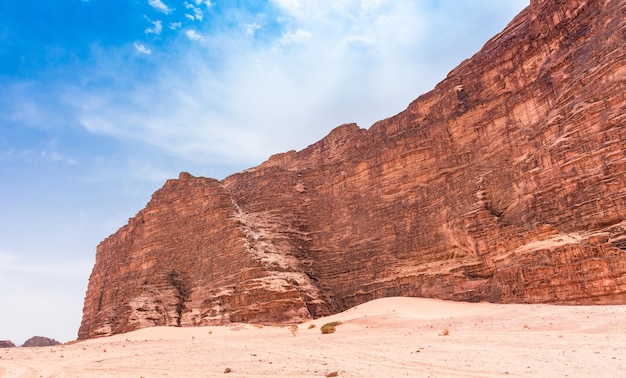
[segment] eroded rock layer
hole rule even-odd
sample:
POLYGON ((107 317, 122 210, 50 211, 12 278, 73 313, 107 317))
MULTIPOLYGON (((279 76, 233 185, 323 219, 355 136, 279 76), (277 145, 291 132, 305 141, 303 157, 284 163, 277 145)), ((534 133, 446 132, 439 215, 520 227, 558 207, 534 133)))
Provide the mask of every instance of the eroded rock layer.
POLYGON ((219 181, 182 174, 178 180, 170 180, 129 223, 100 244, 88 288, 79 339, 107 335, 153 325, 198 325, 234 322, 285 323, 325 315, 383 296, 423 296, 468 301, 584 303, 626 303, 626 0, 560 1, 536 0, 474 56, 452 71, 434 90, 416 99, 404 112, 375 124, 368 131, 353 124, 340 126, 323 139, 301 151, 275 155, 263 164, 219 181))

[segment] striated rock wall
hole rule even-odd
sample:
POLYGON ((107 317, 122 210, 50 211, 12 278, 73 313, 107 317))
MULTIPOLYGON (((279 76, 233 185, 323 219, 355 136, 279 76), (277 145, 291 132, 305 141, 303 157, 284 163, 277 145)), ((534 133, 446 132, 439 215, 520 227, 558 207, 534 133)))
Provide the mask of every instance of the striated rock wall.
POLYGON ((402 113, 377 123, 367 131, 353 124, 340 126, 323 139, 301 151, 275 155, 261 165, 219 181, 182 174, 178 180, 169 180, 135 218, 99 245, 87 293, 79 338, 96 337, 152 325, 221 324, 234 321, 282 323, 325 315, 383 296, 422 296, 471 301, 585 303, 626 303, 626 52, 626 0, 587 1, 535 1, 470 59, 466 60, 430 92, 419 97, 402 113))
POLYGON ((318 296, 314 287, 309 293, 305 276, 296 288, 292 282, 304 275, 288 264, 288 257, 282 258, 263 246, 262 235, 247 215, 243 214, 221 183, 214 179, 196 178, 183 172, 177 180, 168 180, 164 186, 154 194, 148 205, 116 233, 105 240, 98 246, 95 265, 90 279, 79 336, 83 338, 113 334, 155 325, 179 326, 184 325, 219 324, 240 321, 263 321, 269 319, 278 322, 306 319, 310 317, 305 298, 314 306, 314 298, 318 296), (279 271, 271 272, 266 266, 276 266, 279 271))

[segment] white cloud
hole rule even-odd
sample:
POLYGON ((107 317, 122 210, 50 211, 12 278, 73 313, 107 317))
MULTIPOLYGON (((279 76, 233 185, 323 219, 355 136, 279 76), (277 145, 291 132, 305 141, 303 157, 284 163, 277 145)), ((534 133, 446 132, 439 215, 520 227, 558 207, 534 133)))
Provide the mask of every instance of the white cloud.
POLYGON ((167 14, 171 13, 174 9, 169 7, 160 0, 148 0, 149 5, 160 12, 167 14))
MULTIPOLYGON (((198 47, 186 45, 176 52, 178 62, 170 62, 152 75, 154 81, 139 85, 123 93, 93 93, 89 96, 81 96, 81 105, 94 104, 80 112, 82 125, 92 132, 144 143, 190 161, 217 164, 224 161, 253 165, 278 152, 303 148, 321 138, 337 125, 347 122, 356 122, 363 127, 403 110, 412 100, 430 89, 464 59, 469 57, 510 20, 512 12, 495 27, 484 29, 496 15, 513 4, 482 0, 480 10, 468 11, 477 4, 473 2, 442 1, 438 8, 429 8, 427 3, 406 0, 388 1, 347 1, 330 5, 326 2, 277 0, 273 2, 282 6, 282 32, 263 45, 251 40, 247 34, 256 29, 255 15, 241 19, 240 34, 201 34, 193 29, 184 32, 189 40, 204 40, 198 47), (207 50, 218 57, 219 67, 206 58, 207 50)), ((518 11, 525 1, 517 1, 518 11)))
POLYGON ((195 20, 202 21, 204 16, 203 11, 199 8, 185 1, 184 5, 186 9, 190 9, 193 13, 194 14, 186 14, 184 15, 192 20, 195 20))
POLYGON ((288 31, 282 35, 280 41, 280 45, 287 46, 296 44, 300 44, 304 43, 312 38, 312 33, 308 31, 300 29, 293 31, 288 31))
POLYGON ((191 29, 189 31, 188 29, 185 33, 188 38, 193 41, 197 41, 202 40, 202 36, 198 34, 195 30, 191 29))
POLYGON ((273 0, 271 1, 280 8, 289 13, 295 13, 302 9, 302 5, 300 1, 298 0, 273 0))
POLYGON ((172 22, 171 24, 170 22, 169 28, 173 30, 177 30, 177 29, 181 28, 182 24, 181 22, 172 22))
POLYGON ((146 34, 154 34, 158 35, 161 34, 162 30, 162 23, 160 20, 154 21, 151 20, 146 17, 146 19, 154 26, 150 28, 147 28, 144 30, 146 34))
POLYGON ((63 163, 69 165, 76 165, 78 161, 58 151, 52 150, 44 150, 39 151, 39 157, 44 160, 63 163))
POLYGON ((251 23, 246 25, 246 34, 250 35, 254 35, 256 31, 262 28, 262 25, 255 21, 256 22, 251 23))
POLYGON ((16 161, 20 161, 28 163, 35 163, 33 164, 48 162, 57 163, 63 163, 69 165, 74 165, 78 162, 73 158, 68 156, 60 151, 56 145, 56 141, 52 140, 42 144, 39 148, 17 150, 10 148, 5 150, 0 153, 0 162, 5 161, 9 162, 16 161))
POLYGON ((141 43, 135 42, 134 45, 135 49, 140 53, 144 54, 149 55, 152 53, 151 50, 141 43))
POLYGON ((0 155, 0 161, 10 161, 26 159, 30 158, 30 157, 33 153, 32 151, 28 150, 21 151, 17 152, 12 148, 8 148, 10 149, 3 150, 1 154, 0 155))

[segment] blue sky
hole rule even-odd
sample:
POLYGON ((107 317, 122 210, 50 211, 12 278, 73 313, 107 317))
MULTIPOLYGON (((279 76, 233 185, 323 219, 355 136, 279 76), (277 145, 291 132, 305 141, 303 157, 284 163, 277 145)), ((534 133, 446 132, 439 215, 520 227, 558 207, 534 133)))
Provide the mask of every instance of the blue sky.
POLYGON ((98 243, 127 222, 149 201, 151 194, 169 178, 176 178, 180 171, 219 179, 262 162, 275 153, 301 149, 325 136, 336 125, 353 121, 366 128, 376 121, 398 113, 419 95, 431 89, 454 67, 474 53, 528 4, 528 0, 263 0, 44 0, 40 1, 4 0, 0 2, 0 237, 0 339, 10 339, 19 345, 35 334, 66 341, 75 339, 82 312, 82 303, 98 243))

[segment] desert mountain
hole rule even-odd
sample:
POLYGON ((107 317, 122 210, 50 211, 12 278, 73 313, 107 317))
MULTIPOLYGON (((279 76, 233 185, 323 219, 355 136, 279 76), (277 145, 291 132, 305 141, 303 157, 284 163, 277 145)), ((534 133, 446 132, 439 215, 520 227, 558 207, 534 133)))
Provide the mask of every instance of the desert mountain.
POLYGON ((8 340, 0 340, 0 348, 11 348, 16 347, 14 343, 12 341, 8 340))
POLYGON ((42 347, 58 345, 60 344, 60 342, 54 339, 49 338, 40 336, 34 336, 25 341, 22 347, 42 347))
POLYGON ((432 90, 413 101, 404 112, 363 129, 353 124, 339 126, 323 139, 305 149, 276 155, 259 166, 230 176, 221 181, 182 173, 178 179, 168 180, 134 218, 99 245, 84 304, 83 318, 79 333, 81 339, 119 333, 155 325, 190 326, 236 322, 287 323, 327 315, 373 299, 389 296, 420 296, 454 300, 529 303, 626 303, 626 0, 534 0, 506 28, 432 90))

